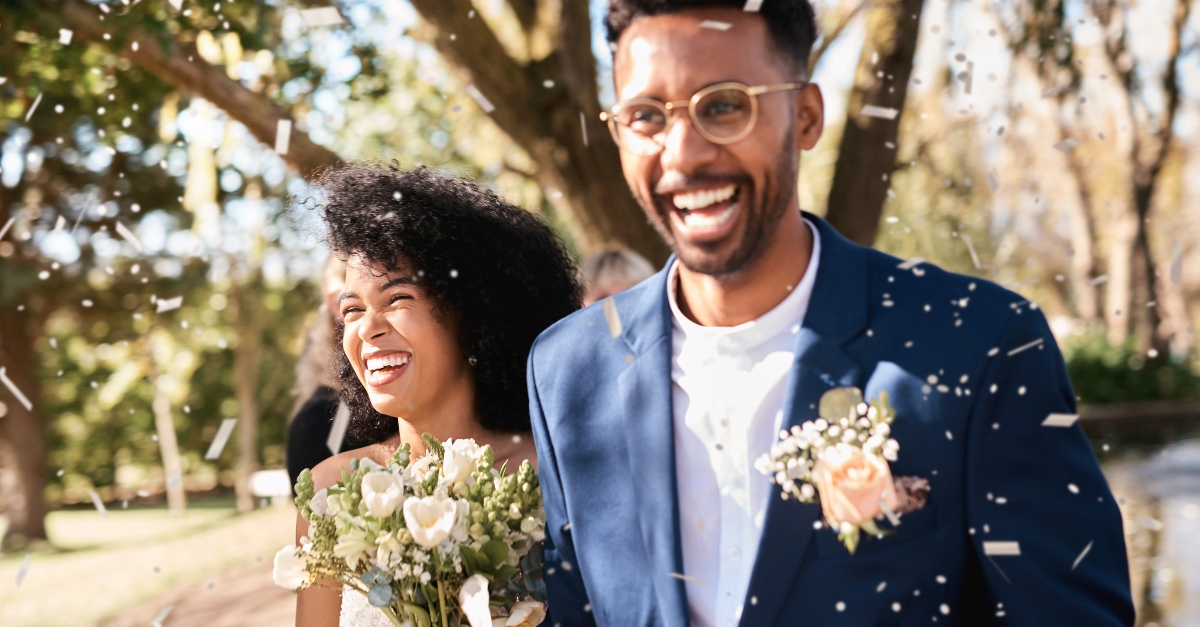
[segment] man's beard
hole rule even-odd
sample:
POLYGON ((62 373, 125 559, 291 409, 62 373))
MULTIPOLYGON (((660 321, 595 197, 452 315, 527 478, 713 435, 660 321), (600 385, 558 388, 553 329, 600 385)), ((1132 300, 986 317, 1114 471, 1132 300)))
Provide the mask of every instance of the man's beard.
MULTIPOLYGON (((637 198, 644 208, 659 218, 651 221, 682 264, 691 271, 717 277, 726 277, 739 274, 751 268, 764 254, 771 236, 788 210, 798 172, 794 157, 794 149, 789 143, 777 156, 775 167, 765 178, 761 203, 753 183, 747 180, 739 181, 743 188, 741 196, 736 201, 742 205, 739 210, 744 214, 744 228, 740 240, 732 252, 722 254, 721 250, 728 242, 723 240, 709 244, 689 244, 681 246, 672 232, 669 216, 663 212, 675 210, 665 205, 662 212, 653 199, 637 198), (776 180, 777 174, 783 180, 776 180)), ((694 184, 703 184, 712 182, 702 175, 688 182, 694 184)), ((733 182, 723 179, 719 182, 733 182)))

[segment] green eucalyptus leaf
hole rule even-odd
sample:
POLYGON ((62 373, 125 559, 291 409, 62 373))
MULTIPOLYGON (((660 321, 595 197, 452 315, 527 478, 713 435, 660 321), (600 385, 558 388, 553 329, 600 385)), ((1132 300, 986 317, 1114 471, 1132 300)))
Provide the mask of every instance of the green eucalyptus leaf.
POLYGON ((862 392, 856 387, 836 387, 825 392, 820 399, 818 409, 819 416, 830 422, 837 421, 848 416, 853 408, 863 401, 862 392))

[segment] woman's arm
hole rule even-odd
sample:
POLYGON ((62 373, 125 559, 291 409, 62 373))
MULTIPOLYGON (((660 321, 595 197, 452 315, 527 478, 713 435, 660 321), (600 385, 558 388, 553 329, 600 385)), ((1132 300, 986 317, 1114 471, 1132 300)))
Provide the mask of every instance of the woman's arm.
MULTIPOLYGON (((341 609, 342 587, 340 583, 326 580, 318 580, 312 586, 297 593, 296 618, 295 627, 337 627, 341 609)), ((349 463, 350 457, 355 456, 344 453, 325 460, 312 469, 315 490, 331 487, 340 479, 341 469, 349 463)), ((298 512, 296 530, 296 545, 301 545, 301 538, 307 535, 310 524, 298 512)))

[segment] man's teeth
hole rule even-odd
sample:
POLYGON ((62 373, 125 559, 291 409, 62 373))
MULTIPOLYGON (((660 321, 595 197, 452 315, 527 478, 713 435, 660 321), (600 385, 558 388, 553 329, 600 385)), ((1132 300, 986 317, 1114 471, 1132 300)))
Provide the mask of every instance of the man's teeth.
POLYGON ((379 370, 385 367, 394 366, 401 366, 407 364, 410 359, 410 355, 404 354, 395 354, 384 357, 373 358, 367 359, 367 369, 371 371, 379 370))
POLYGON ((692 212, 685 213, 683 217, 684 222, 688 227, 705 228, 715 228, 721 226, 733 216, 736 206, 730 206, 716 215, 709 215, 692 212))
POLYGON ((704 208, 714 204, 729 200, 736 192, 738 186, 731 184, 725 187, 678 194, 673 195, 673 202, 676 207, 683 210, 692 211, 704 208))

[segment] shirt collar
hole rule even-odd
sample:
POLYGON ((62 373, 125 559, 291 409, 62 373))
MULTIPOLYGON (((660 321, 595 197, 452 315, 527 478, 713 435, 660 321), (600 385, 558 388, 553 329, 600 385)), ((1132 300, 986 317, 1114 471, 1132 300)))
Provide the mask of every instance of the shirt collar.
POLYGON ((757 319, 732 327, 709 327, 698 324, 683 314, 678 305, 677 294, 679 260, 675 261, 670 268, 666 283, 668 300, 672 314, 672 323, 675 330, 684 334, 685 338, 708 342, 715 342, 725 337, 734 338, 742 348, 752 348, 780 335, 798 333, 809 304, 817 274, 820 256, 820 236, 817 228, 805 218, 805 222, 813 236, 813 245, 808 265, 800 282, 783 301, 757 319))

